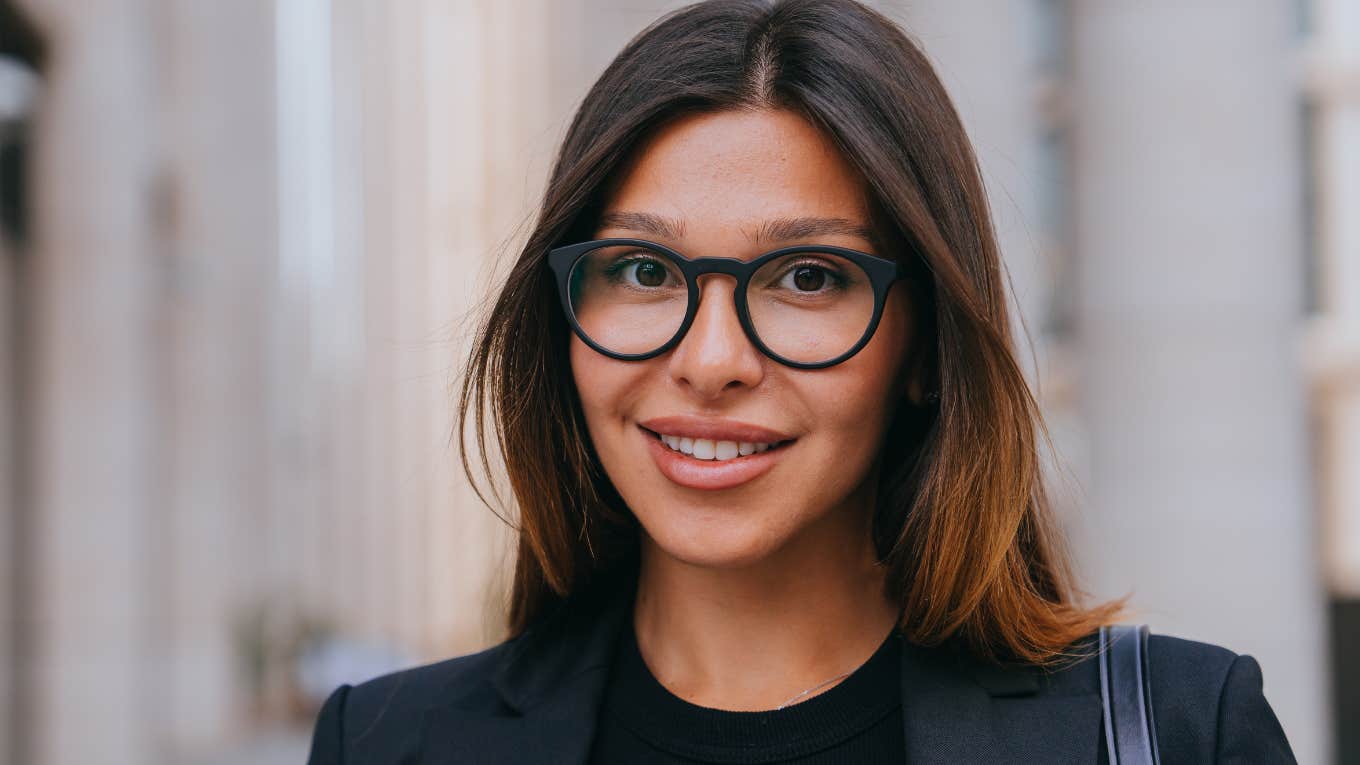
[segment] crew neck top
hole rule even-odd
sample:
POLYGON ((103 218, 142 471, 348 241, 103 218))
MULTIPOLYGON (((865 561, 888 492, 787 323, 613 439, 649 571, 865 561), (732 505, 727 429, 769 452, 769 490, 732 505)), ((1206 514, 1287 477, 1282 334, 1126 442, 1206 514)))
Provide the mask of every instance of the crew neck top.
POLYGON ((904 726, 901 717, 901 636, 894 630, 867 661, 832 688, 782 709, 763 711, 727 711, 700 706, 675 696, 656 679, 641 656, 632 627, 623 630, 609 673, 590 761, 594 765, 609 763, 715 764, 797 763, 801 765, 820 765, 832 763, 904 763, 905 754, 904 726))

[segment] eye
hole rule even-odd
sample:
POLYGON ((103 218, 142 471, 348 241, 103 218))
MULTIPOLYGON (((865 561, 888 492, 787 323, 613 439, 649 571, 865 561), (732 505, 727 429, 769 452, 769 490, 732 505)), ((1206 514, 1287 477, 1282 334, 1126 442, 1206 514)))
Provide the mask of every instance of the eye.
POLYGON ((778 280, 777 288, 803 293, 815 293, 821 291, 835 289, 843 285, 844 280, 837 270, 815 262, 805 262, 790 265, 778 280))
POLYGON ((683 283, 683 279, 660 257, 651 253, 635 251, 624 255, 616 257, 604 267, 602 273, 608 283, 626 288, 652 290, 683 283))
POLYGON ((625 276, 631 271, 632 278, 640 285, 646 287, 659 287, 665 283, 667 274, 665 269, 659 262, 648 260, 638 260, 626 265, 624 270, 625 276))
POLYGON ((822 288, 827 278, 825 271, 819 268, 808 266, 799 266, 792 271, 792 279, 794 286, 801 291, 815 291, 822 288))

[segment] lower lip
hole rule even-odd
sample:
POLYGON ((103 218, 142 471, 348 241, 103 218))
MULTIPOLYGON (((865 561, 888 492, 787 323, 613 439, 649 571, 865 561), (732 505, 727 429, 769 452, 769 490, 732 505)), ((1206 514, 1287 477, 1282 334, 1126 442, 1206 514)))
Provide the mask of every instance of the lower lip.
POLYGON ((780 460, 792 442, 762 452, 723 461, 697 459, 669 448, 654 433, 640 428, 641 435, 649 442, 648 448, 661 473, 672 482, 683 487, 704 490, 719 490, 733 488, 751 481, 767 472, 780 460))

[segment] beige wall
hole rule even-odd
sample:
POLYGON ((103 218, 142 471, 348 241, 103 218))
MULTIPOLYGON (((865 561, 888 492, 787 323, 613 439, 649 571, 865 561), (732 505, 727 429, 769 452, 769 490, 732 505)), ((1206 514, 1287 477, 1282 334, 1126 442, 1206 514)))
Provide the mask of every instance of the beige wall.
POLYGON ((154 372, 159 366, 153 294, 159 287, 148 253, 153 250, 148 189, 154 184, 157 105, 146 74, 156 67, 147 7, 139 2, 86 5, 47 3, 37 15, 63 55, 54 62, 39 119, 43 138, 35 150, 36 253, 32 285, 37 295, 34 368, 28 371, 33 401, 33 519, 35 652, 32 661, 36 698, 22 700, 31 707, 33 755, 36 762, 146 762, 155 758, 155 743, 145 719, 156 711, 153 646, 150 540, 155 539, 157 391, 154 372), (82 736, 68 735, 79 724, 82 736))

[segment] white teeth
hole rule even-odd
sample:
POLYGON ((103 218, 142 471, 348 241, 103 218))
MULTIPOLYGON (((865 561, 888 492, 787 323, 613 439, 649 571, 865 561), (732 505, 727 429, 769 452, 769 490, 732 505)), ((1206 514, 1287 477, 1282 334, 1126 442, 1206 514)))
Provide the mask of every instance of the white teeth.
POLYGON ((695 439, 660 434, 660 440, 669 448, 702 460, 723 461, 766 451, 772 446, 768 443, 739 442, 731 441, 716 441, 709 439, 695 439))

